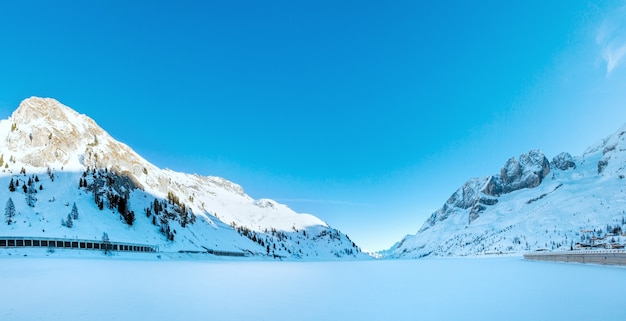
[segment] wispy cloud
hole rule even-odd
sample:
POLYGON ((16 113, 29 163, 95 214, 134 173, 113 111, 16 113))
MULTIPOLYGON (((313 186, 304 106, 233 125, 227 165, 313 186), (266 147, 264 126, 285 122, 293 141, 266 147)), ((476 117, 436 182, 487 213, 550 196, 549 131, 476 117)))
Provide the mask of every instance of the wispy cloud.
POLYGON ((340 205, 355 206, 360 206, 364 207, 371 206, 371 204, 362 203, 346 201, 338 200, 325 200, 311 199, 297 198, 295 199, 277 199, 276 201, 283 203, 303 203, 326 204, 340 205))
POLYGON ((607 77, 617 68, 622 65, 626 56, 626 5, 623 5, 607 16, 602 23, 598 31, 596 38, 596 43, 600 46, 602 57, 606 64, 606 71, 607 77))

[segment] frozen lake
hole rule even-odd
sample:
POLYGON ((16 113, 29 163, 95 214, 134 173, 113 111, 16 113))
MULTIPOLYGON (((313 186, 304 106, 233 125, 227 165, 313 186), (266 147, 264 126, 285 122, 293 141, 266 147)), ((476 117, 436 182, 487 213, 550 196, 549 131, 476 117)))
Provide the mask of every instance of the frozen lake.
POLYGON ((2 257, 0 261, 0 320, 243 320, 537 320, 626 320, 626 268, 620 267, 524 261, 520 258, 450 259, 430 259, 409 261, 313 262, 189 261, 132 260, 120 258, 101 258, 83 259, 2 257))

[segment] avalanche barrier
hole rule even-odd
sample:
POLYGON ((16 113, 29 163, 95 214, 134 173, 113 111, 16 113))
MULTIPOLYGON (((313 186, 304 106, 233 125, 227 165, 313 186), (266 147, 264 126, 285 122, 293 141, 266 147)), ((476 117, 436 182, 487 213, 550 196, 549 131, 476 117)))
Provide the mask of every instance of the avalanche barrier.
POLYGON ((622 250, 609 250, 587 251, 578 251, 559 252, 536 252, 524 254, 524 259, 528 260, 549 261, 564 262, 587 263, 613 265, 626 265, 626 251, 622 250))
POLYGON ((86 250, 105 250, 112 251, 135 252, 145 252, 154 253, 159 252, 158 246, 153 245, 129 243, 106 241, 102 241, 78 239, 49 238, 33 237, 10 237, 0 236, 0 248, 32 247, 47 248, 81 249, 86 250))

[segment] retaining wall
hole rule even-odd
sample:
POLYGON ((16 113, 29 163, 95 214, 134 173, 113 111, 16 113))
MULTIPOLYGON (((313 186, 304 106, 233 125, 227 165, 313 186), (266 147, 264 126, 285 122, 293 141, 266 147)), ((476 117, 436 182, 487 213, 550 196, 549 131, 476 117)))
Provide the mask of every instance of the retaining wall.
POLYGON ((218 256, 244 257, 249 256, 249 254, 248 253, 240 252, 224 251, 208 249, 204 248, 207 250, 205 251, 191 250, 180 250, 177 252, 182 253, 203 254, 210 254, 218 256))
POLYGON ((528 260, 551 261, 585 263, 603 264, 614 265, 626 265, 626 251, 622 250, 601 250, 597 251, 579 251, 557 252, 537 252, 524 254, 524 258, 528 260))

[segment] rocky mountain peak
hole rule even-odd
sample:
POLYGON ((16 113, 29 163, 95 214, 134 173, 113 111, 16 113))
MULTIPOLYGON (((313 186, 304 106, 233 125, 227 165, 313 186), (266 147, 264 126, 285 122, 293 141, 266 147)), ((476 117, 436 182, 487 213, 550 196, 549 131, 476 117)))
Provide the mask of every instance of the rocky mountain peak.
POLYGON ((554 157, 551 163, 552 167, 553 167, 560 170, 567 170, 572 168, 574 169, 576 168, 576 164, 571 154, 564 152, 561 153, 554 157))
MULTIPOLYGON (((207 204, 220 197, 237 200, 232 204, 252 204, 255 211, 259 209, 267 210, 274 209, 289 218, 296 214, 287 207, 270 200, 265 200, 255 204, 253 199, 246 195, 242 187, 221 177, 192 175, 159 168, 142 157, 125 144, 114 139, 92 119, 75 111, 54 99, 32 97, 23 101, 9 119, 0 121, 0 153, 7 161, 3 170, 7 173, 18 173, 23 166, 27 171, 43 171, 47 169, 77 172, 83 172, 87 169, 106 169, 119 176, 131 180, 133 186, 159 197, 166 197, 170 192, 186 202, 187 208, 195 213, 220 212, 222 218, 228 223, 234 222, 254 229, 275 228, 290 231, 294 225, 294 219, 287 222, 265 215, 242 217, 233 212, 232 208, 226 209, 221 205, 211 209, 207 204), (206 200, 200 200, 202 195, 207 196, 206 200)), ((320 219, 300 215, 295 221, 295 228, 301 228, 308 226, 326 226, 320 219)))
POLYGON ((536 150, 508 159, 502 167, 499 174, 470 180, 457 190, 440 209, 432 214, 415 235, 409 235, 382 254, 387 257, 411 257, 490 254, 499 253, 519 253, 538 249, 571 250, 578 244, 581 248, 600 245, 611 247, 620 243, 620 234, 612 231, 625 229, 623 205, 626 191, 623 187, 626 179, 626 125, 587 149, 583 155, 575 157, 566 152, 556 155, 550 163, 541 151, 536 150), (611 238, 597 238, 607 243, 589 243, 591 239, 595 239, 602 229, 611 230, 611 238), (595 235, 584 235, 585 231, 594 231, 595 235))
POLYGON ((501 194, 507 193, 524 188, 532 188, 538 186, 541 182, 550 172, 550 163, 543 153, 539 150, 532 150, 527 153, 520 155, 519 160, 514 158, 509 159, 501 170, 500 176, 502 184, 500 189, 495 189, 492 195, 497 196, 501 194))
POLYGON ((20 125, 43 119, 49 122, 69 122, 68 115, 74 118, 80 116, 75 111, 63 105, 55 99, 49 98, 31 97, 22 101, 17 109, 13 113, 11 118, 13 122, 20 125))
MULTIPOLYGON (((167 242, 164 246, 201 251, 226 245, 231 249, 266 255, 270 254, 298 258, 323 256, 335 258, 361 256, 359 248, 343 234, 333 229, 314 215, 296 213, 287 206, 268 199, 255 200, 246 194, 241 186, 220 177, 192 175, 159 168, 147 161, 128 146, 114 139, 90 118, 77 112, 53 99, 32 97, 23 101, 9 119, 0 120, 0 176, 3 186, 10 186, 11 182, 21 179, 23 184, 34 175, 47 172, 49 176, 40 175, 44 181, 39 186, 39 198, 48 202, 39 201, 26 197, 24 203, 16 202, 22 223, 32 220, 23 230, 36 235, 54 230, 64 237, 70 233, 75 233, 76 238, 84 238, 85 233, 101 233, 101 223, 129 239, 147 240, 142 242, 167 242), (45 221, 41 215, 60 216, 72 202, 77 203, 84 218, 80 228, 71 230, 56 218, 45 221), (108 210, 118 209, 122 223, 113 215, 92 215, 104 210, 106 204, 108 210), (115 228, 125 222, 129 227, 115 228)), ((4 188, 4 196, 14 191, 4 188)))
MULTIPOLYGON (((5 163, 8 170, 19 171, 21 167, 32 167, 39 170, 48 168, 82 172, 88 168, 105 168, 132 179, 134 184, 141 189, 148 189, 155 193, 165 195, 171 190, 183 194, 182 188, 173 183, 172 177, 182 180, 188 180, 187 175, 159 169, 136 153, 128 146, 114 139, 93 120, 87 116, 77 112, 54 99, 46 98, 32 97, 24 100, 8 120, 2 121, 0 132, 6 136, 0 138, 0 149, 5 157, 17 161, 5 163)), ((245 196, 242 188, 236 184, 219 177, 196 177, 190 181, 197 181, 199 185, 208 184, 228 190, 241 196, 245 196)))
POLYGON ((455 214, 467 215, 465 222, 471 223, 480 217, 480 214, 485 211, 487 207, 498 203, 498 196, 522 189, 538 187, 550 171, 550 163, 541 150, 532 150, 527 153, 521 155, 517 158, 513 157, 507 160, 501 169, 500 174, 481 178, 473 178, 469 180, 451 196, 441 209, 432 214, 419 230, 421 232, 429 228, 438 222, 443 221, 455 214))
POLYGON ((7 135, 4 148, 10 154, 19 156, 22 163, 39 168, 48 166, 61 167, 70 167, 76 169, 81 167, 79 156, 84 153, 86 146, 100 138, 108 139, 108 135, 92 120, 86 116, 78 114, 77 112, 53 99, 32 97, 23 101, 10 118, 9 122, 11 127, 7 135))

